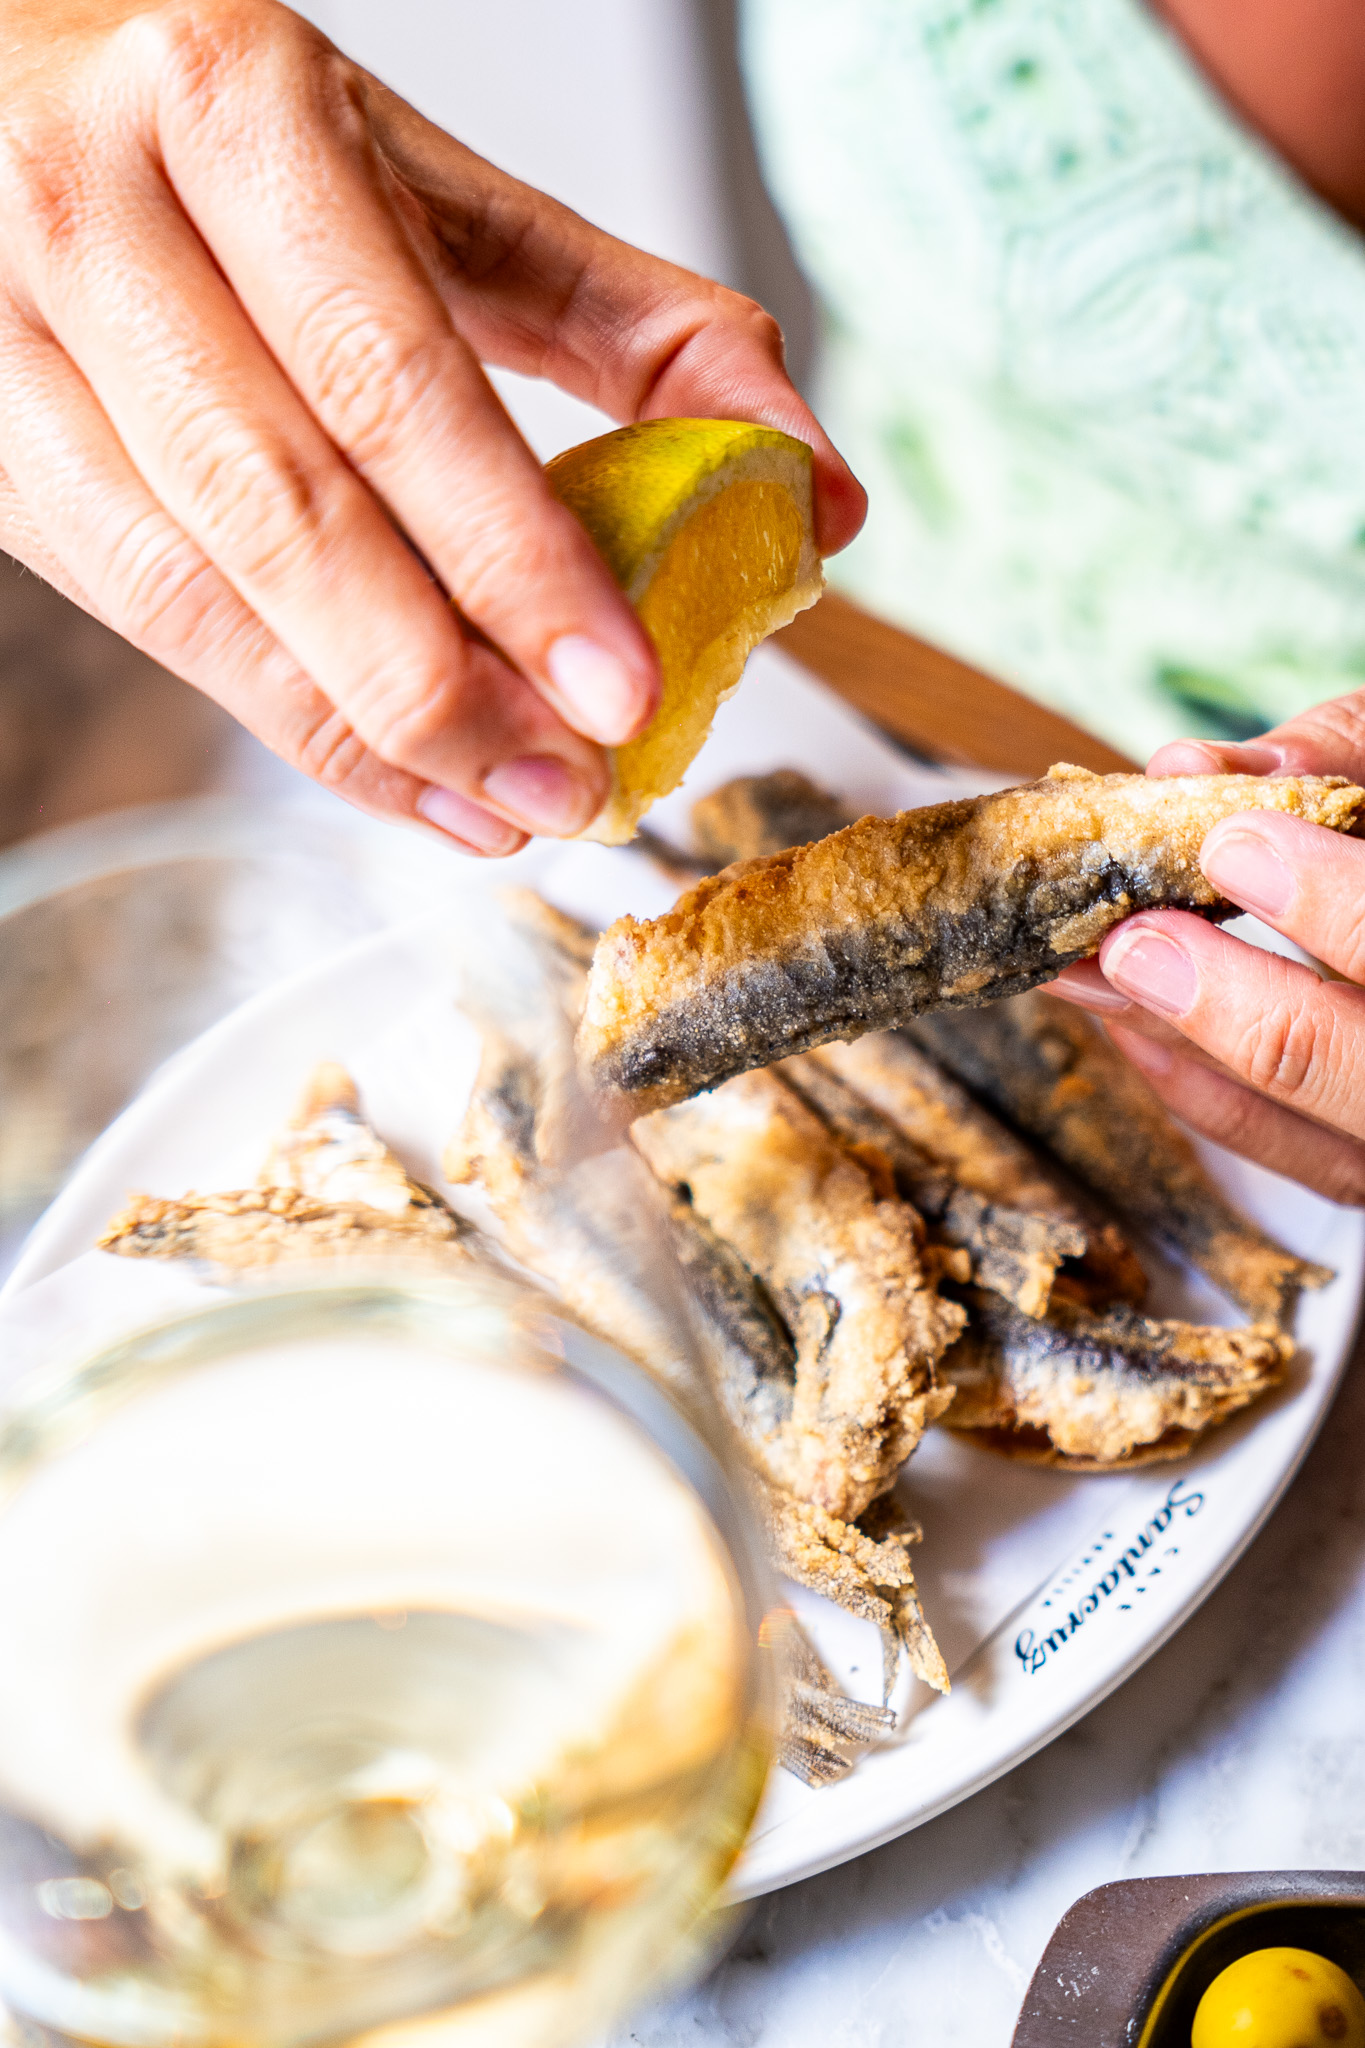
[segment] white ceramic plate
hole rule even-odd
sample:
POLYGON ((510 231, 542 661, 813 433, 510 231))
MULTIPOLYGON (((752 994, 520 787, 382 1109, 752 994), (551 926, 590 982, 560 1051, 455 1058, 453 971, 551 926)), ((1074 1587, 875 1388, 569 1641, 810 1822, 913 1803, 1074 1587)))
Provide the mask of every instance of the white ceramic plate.
MULTIPOLYGON (((900 1734, 839 1784, 813 1793, 777 1772, 735 1880, 737 1895, 755 1895, 832 1865, 913 1827, 974 1792, 1064 1730, 1138 1667, 1208 1594, 1270 1513, 1320 1426, 1351 1348, 1365 1267, 1365 1219, 1209 1149, 1211 1166, 1236 1200, 1299 1252, 1334 1266, 1340 1277, 1300 1309, 1301 1358, 1286 1387, 1188 1462, 1119 1478, 1080 1478, 1013 1466, 963 1440, 932 1434, 908 1467, 903 1492, 926 1529, 916 1575, 955 1682, 947 1700, 910 1686, 900 1734)), ((423 1179, 439 1183, 439 1152, 459 1119, 475 1067, 475 1037, 453 1002, 462 934, 470 925, 441 911, 361 943, 254 999, 177 1056, 94 1147, 31 1238, 0 1300, 0 1330, 10 1371, 77 1328, 140 1316, 207 1291, 176 1269, 117 1261, 87 1249, 131 1187, 166 1195, 246 1183, 317 1059, 338 1058, 356 1075, 370 1119, 423 1179)), ((988 778, 945 776, 912 765, 779 656, 760 655, 690 779, 689 797, 735 773, 794 763, 868 808, 887 809, 981 786, 988 778)), ((510 866, 566 907, 597 917, 662 909, 671 892, 635 855, 592 847, 535 847, 510 866)), ((855 1693, 876 1698, 881 1658, 873 1630, 810 1595, 794 1597, 826 1657, 855 1693)), ((1154 1258, 1156 1311, 1233 1321, 1231 1308, 1196 1277, 1154 1258)), ((656 812, 659 829, 684 839, 686 800, 676 797, 656 812)), ((470 867, 469 890, 483 889, 490 871, 470 867)))

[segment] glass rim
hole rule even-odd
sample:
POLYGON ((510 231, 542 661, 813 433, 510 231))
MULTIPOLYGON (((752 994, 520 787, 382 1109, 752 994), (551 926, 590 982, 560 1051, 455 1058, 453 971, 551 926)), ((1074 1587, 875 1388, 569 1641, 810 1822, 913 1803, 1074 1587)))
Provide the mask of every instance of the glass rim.
POLYGON ((480 1361, 532 1376, 550 1369, 602 1400, 638 1430, 681 1477, 703 1507, 734 1567, 749 1635, 757 1643, 763 1621, 779 1604, 742 1461, 723 1435, 724 1422, 594 1333, 533 1279, 488 1264, 450 1272, 391 1258, 369 1261, 347 1258, 345 1274, 290 1265, 201 1307, 176 1310, 120 1332, 107 1343, 30 1368, 8 1391, 0 1405, 0 1515, 37 1466, 88 1437, 108 1414, 165 1381, 244 1352, 267 1336, 272 1343, 302 1342, 322 1333, 343 1339, 387 1329, 453 1349, 453 1312, 478 1301, 495 1311, 515 1304, 524 1342, 518 1351, 483 1349, 480 1361))

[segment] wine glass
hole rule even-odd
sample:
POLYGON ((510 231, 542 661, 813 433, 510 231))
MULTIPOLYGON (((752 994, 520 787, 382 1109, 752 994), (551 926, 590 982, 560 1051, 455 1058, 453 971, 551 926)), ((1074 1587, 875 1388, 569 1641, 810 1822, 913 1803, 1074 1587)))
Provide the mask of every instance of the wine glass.
POLYGON ((121 1338, 76 1365, 49 1364, 22 1384, 0 1419, 0 1999, 36 2029, 120 2048, 271 2048, 356 2039, 391 2048, 434 2032, 452 2048, 554 2048, 589 2037, 702 1958, 721 1921, 713 1906, 755 1811, 771 1752, 774 1686, 759 1631, 769 1595, 745 1503, 707 1421, 528 1282, 472 1260, 450 1272, 388 1266, 257 1288, 121 1338))

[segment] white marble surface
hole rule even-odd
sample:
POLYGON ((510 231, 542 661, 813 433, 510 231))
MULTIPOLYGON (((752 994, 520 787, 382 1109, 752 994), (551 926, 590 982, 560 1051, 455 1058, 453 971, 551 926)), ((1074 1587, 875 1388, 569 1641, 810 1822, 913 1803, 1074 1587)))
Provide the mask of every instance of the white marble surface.
POLYGON ((722 1964, 688 1997, 640 2016, 613 2041, 616 2048, 948 2048, 1006 2048, 1025 1988, 1057 1919, 1082 1892, 1119 1877, 1252 1868, 1365 1868, 1365 1345, 1361 1345, 1333 1412, 1296 1483, 1262 1535, 1204 1607, 1138 1675, 1068 1734, 985 1792, 894 1844, 759 1902, 722 1964))

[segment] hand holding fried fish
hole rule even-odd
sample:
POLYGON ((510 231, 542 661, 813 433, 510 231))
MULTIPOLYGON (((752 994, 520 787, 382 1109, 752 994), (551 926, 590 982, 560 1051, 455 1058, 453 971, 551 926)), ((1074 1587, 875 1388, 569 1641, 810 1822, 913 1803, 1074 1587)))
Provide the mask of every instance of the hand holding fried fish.
POLYGON ((732 868, 698 885, 669 913, 646 924, 623 917, 602 936, 594 960, 578 1045, 586 1074, 629 1115, 666 1105, 773 1059, 900 1022, 929 1009, 990 1002, 1050 979, 1069 963, 1094 953, 1110 927, 1133 912, 1159 904, 1226 916, 1232 908, 1199 870, 1199 848, 1217 821, 1256 806, 1275 808, 1345 831, 1365 799, 1365 792, 1339 778, 1176 777, 1100 776, 1063 764, 1038 782, 991 795, 858 822, 820 842, 732 868))
MULTIPOLYGON (((1344 1204, 1365 1204, 1365 940, 1359 907, 1365 894, 1365 846, 1293 818, 1250 811, 1221 825, 1207 840, 1200 857, 1208 883, 1325 963, 1333 978, 1323 981, 1309 967, 1251 947, 1174 914, 1145 915, 1110 938, 1095 965, 1065 975, 1056 992, 1097 1012, 1170 1109, 1207 1136, 1344 1204)), ((1182 741, 1161 751, 1149 771, 1169 777, 1225 768, 1272 776, 1337 773, 1365 780, 1365 695, 1364 691, 1314 708, 1243 748, 1182 741)))

